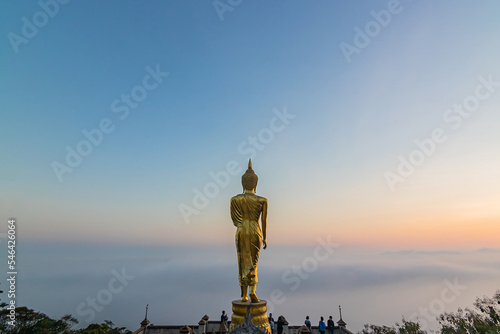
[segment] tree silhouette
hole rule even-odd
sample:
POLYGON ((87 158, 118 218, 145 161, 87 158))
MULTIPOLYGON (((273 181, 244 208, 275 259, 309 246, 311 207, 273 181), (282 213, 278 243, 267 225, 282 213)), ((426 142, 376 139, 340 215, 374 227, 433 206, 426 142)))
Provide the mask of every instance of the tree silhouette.
POLYGON ((467 334, 471 333, 484 334, 500 333, 500 290, 498 290, 491 299, 490 297, 477 298, 474 304, 474 309, 467 308, 463 309, 459 308, 456 313, 445 313, 439 316, 438 319, 441 325, 441 334, 467 334))
POLYGON ((418 322, 408 321, 403 318, 401 324, 397 323, 396 322, 395 327, 382 326, 372 325, 367 325, 369 324, 364 325, 364 329, 359 333, 364 334, 426 334, 427 332, 423 330, 418 322))
MULTIPOLYGON (((441 314, 437 319, 442 328, 435 333, 448 334, 496 334, 500 333, 500 289, 491 297, 477 298, 474 304, 474 309, 467 308, 463 309, 459 308, 456 312, 441 314)), ((401 325, 397 323, 392 327, 369 324, 365 324, 363 330, 358 334, 427 334, 427 331, 421 329, 420 323, 411 321, 406 321, 403 317, 401 325)))
POLYGON ((117 328, 111 321, 106 320, 101 324, 90 324, 87 328, 78 330, 72 329, 79 321, 69 314, 64 316, 58 320, 53 319, 44 314, 25 307, 19 307, 15 309, 16 316, 15 321, 15 326, 9 325, 10 317, 9 319, 10 310, 3 308, 0 312, 0 333, 11 334, 131 334, 131 332, 124 327, 117 328))

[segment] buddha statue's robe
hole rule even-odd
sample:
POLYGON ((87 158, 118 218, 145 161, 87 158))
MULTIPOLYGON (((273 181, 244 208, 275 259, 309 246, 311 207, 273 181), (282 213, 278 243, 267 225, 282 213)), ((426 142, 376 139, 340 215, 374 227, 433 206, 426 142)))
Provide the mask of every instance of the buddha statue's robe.
POLYGON ((245 193, 232 197, 230 204, 231 217, 233 224, 237 227, 235 239, 238 261, 238 277, 240 286, 247 286, 254 285, 258 282, 257 271, 257 267, 262 240, 262 233, 259 221, 261 214, 265 217, 267 216, 267 208, 268 204, 267 200, 263 197, 258 196, 253 193, 245 193))

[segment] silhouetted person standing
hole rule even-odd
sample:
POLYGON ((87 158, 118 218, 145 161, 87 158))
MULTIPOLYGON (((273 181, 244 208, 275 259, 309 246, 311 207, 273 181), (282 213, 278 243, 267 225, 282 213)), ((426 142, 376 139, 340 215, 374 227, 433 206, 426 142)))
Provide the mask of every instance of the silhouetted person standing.
POLYGON ((221 323, 224 323, 226 326, 227 327, 228 316, 227 315, 223 309, 221 316, 221 323))
POLYGON ((283 322, 283 317, 281 314, 278 319, 277 326, 277 330, 278 334, 282 334, 283 330, 284 320, 283 322))
POLYGON ((332 316, 329 316, 329 318, 327 322, 327 326, 328 334, 333 334, 334 332, 334 321, 332 320, 332 316))
POLYGON ((311 331, 311 323, 309 319, 309 316, 306 316, 305 324, 307 328, 311 331))
POLYGON ((272 315, 272 313, 270 313, 268 319, 271 329, 271 333, 274 333, 274 323, 275 325, 274 319, 272 315))

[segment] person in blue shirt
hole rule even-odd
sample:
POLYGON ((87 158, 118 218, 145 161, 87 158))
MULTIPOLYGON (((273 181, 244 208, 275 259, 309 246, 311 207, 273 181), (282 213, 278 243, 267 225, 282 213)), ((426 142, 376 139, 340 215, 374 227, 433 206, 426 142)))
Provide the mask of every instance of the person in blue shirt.
POLYGON ((324 319, 321 315, 319 323, 319 327, 318 329, 320 334, 325 334, 326 328, 325 321, 324 323, 324 319))
POLYGON ((274 323, 275 325, 274 319, 272 315, 272 313, 270 313, 268 319, 271 329, 271 334, 275 333, 274 332, 274 323))

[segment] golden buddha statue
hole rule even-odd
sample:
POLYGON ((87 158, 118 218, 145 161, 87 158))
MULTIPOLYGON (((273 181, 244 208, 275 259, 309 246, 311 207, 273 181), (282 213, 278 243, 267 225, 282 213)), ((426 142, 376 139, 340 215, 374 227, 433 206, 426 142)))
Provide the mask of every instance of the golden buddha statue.
POLYGON ((256 285, 258 281, 257 272, 257 266, 261 245, 263 242, 263 249, 267 249, 266 232, 266 223, 268 206, 268 202, 266 198, 255 195, 258 178, 252 168, 251 158, 248 164, 248 169, 242 177, 243 194, 238 195, 231 198, 230 209, 232 222, 237 228, 235 238, 237 252, 239 273, 238 277, 241 288, 241 302, 248 302, 248 294, 252 303, 259 303, 256 293, 256 285), (262 231, 259 224, 259 217, 261 217, 262 225, 262 231))

